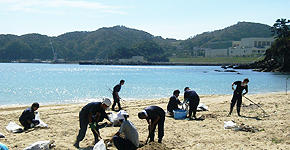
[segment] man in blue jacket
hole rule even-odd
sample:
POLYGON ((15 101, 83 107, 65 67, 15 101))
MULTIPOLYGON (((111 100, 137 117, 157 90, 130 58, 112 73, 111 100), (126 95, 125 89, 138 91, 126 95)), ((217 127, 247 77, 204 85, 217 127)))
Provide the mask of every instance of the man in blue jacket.
POLYGON ((32 106, 25 109, 19 118, 19 122, 20 122, 23 127, 24 125, 24 130, 27 130, 34 127, 40 123, 38 119, 37 121, 35 118, 35 111, 39 108, 39 104, 36 102, 32 104, 32 106))
POLYGON ((180 92, 179 90, 175 90, 173 93, 173 95, 171 96, 167 106, 167 110, 171 116, 172 114, 173 116, 173 110, 175 110, 179 109, 178 106, 179 105, 181 105, 181 103, 178 98, 178 97, 180 93, 180 92))
POLYGON ((189 120, 192 120, 197 119, 196 116, 197 106, 199 105, 200 99, 198 95, 195 91, 190 89, 189 87, 185 87, 184 92, 185 90, 184 95, 184 99, 185 101, 189 101, 189 120))
POLYGON ((153 142, 154 140, 154 134, 157 124, 158 126, 158 141, 160 144, 164 135, 164 129, 165 115, 165 111, 161 108, 157 106, 149 106, 145 108, 145 109, 138 113, 138 117, 141 119, 146 119, 148 124, 150 141, 148 142, 153 142))

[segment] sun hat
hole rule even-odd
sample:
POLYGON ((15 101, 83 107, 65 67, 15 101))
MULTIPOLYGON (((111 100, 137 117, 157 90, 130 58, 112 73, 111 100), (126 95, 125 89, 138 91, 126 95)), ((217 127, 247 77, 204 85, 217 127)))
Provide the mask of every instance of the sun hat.
POLYGON ((123 116, 129 116, 129 115, 126 111, 122 110, 120 110, 117 114, 117 118, 118 120, 122 120, 126 118, 123 116))

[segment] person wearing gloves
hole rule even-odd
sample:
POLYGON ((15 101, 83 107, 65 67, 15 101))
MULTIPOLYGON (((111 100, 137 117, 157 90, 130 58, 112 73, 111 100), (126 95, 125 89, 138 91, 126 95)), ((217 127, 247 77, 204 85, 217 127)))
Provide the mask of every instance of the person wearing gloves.
POLYGON ((242 102, 242 96, 243 96, 248 93, 248 86, 247 84, 249 83, 249 79, 247 78, 246 78, 242 81, 236 81, 231 84, 232 88, 232 90, 234 90, 233 96, 231 102, 230 108, 230 112, 229 112, 228 116, 230 116, 233 110, 234 105, 237 103, 237 110, 238 116, 242 116, 240 114, 240 109, 242 102), (236 89, 234 89, 233 85, 236 85, 236 89), (242 93, 244 89, 245 89, 245 93, 242 93))
POLYGON ((34 112, 39 108, 39 104, 36 102, 32 104, 32 106, 25 109, 19 118, 19 122, 20 122, 23 127, 24 125, 24 130, 27 130, 34 127, 40 123, 40 121, 35 119, 35 113, 36 113, 38 112, 34 112))
POLYGON ((80 127, 78 135, 75 144, 74 142, 74 147, 79 148, 79 142, 83 140, 85 136, 88 124, 91 129, 94 135, 95 140, 94 142, 96 143, 100 140, 98 139, 99 131, 98 122, 102 122, 104 119, 105 118, 110 121, 105 111, 111 104, 111 100, 107 98, 106 98, 101 102, 92 102, 84 106, 80 112, 79 113, 79 119, 80 127))
POLYGON ((194 120, 198 119, 196 117, 196 113, 198 105, 199 105, 200 99, 198 95, 195 91, 190 89, 189 87, 185 87, 184 92, 184 99, 185 101, 189 101, 189 113, 188 111, 189 116, 188 120, 194 120))
POLYGON ((114 136, 111 142, 113 141, 115 146, 118 150, 136 150, 139 146, 139 136, 137 130, 137 129, 133 123, 126 119, 129 117, 128 113, 122 110, 120 111, 119 111, 117 115, 117 119, 121 122, 121 125, 119 130, 114 136), (125 138, 119 136, 123 133, 124 133, 125 138))
POLYGON ((140 119, 146 119, 149 126, 148 125, 150 141, 148 142, 153 142, 154 140, 154 134, 157 124, 158 126, 158 143, 161 143, 162 139, 164 135, 164 129, 165 115, 165 111, 161 108, 157 106, 149 106, 145 108, 145 109, 138 113, 139 120, 140 119))
POLYGON ((179 109, 178 106, 179 105, 183 104, 179 101, 178 97, 180 93, 180 92, 179 90, 175 90, 173 93, 173 95, 171 96, 167 106, 167 110, 172 117, 173 113, 173 110, 177 110, 179 109))

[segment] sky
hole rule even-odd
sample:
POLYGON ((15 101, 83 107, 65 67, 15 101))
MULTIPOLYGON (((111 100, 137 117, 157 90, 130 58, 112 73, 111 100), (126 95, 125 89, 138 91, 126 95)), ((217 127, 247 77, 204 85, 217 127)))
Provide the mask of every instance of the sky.
POLYGON ((79 31, 94 31, 104 27, 112 27, 118 25, 126 26, 126 27, 144 31, 156 36, 160 36, 164 38, 172 38, 180 40, 184 40, 202 33, 222 29, 244 21, 265 24, 272 26, 278 18, 290 19, 290 1, 288 0, 194 0, 101 0, 11 0, 0 0, 0 34, 7 34, 22 35, 32 33, 37 33, 49 36, 56 36, 70 32, 79 31))

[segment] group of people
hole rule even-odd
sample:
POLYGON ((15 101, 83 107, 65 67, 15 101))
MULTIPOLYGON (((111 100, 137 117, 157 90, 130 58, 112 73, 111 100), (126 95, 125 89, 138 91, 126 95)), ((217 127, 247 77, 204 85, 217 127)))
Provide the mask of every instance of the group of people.
MULTIPOLYGON (((96 144, 99 140, 100 135, 98 123, 103 121, 105 119, 110 120, 105 110, 110 107, 112 103, 109 98, 105 98, 100 102, 93 102, 89 103, 83 107, 79 113, 79 122, 80 128, 74 146, 79 149, 79 143, 84 139, 88 125, 90 127, 95 139, 93 140, 96 144)), ((122 108, 120 104, 120 98, 118 93, 125 81, 121 79, 120 83, 115 86, 112 93, 114 101, 113 100, 112 110, 115 110, 115 105, 118 104, 119 109, 119 113, 117 114, 117 118, 121 123, 120 130, 113 136, 112 141, 118 150, 137 149, 139 146, 139 137, 136 126, 132 122, 128 120, 129 114, 124 111, 120 111, 122 108), (124 132, 125 138, 119 136, 124 132)), ((164 135, 164 125, 166 112, 160 107, 156 106, 149 106, 137 114, 140 119, 146 119, 148 126, 149 134, 148 136, 149 142, 153 142, 156 128, 158 125, 158 142, 161 143, 164 135)), ((242 81, 236 81, 232 83, 232 88, 234 92, 231 102, 230 109, 228 116, 232 113, 234 105, 237 103, 237 112, 240 117, 240 109, 242 102, 242 96, 248 93, 248 87, 249 79, 246 78, 242 81), (247 92, 242 93, 244 89, 247 92), (236 88, 233 87, 236 85, 236 88)), ((188 103, 189 107, 188 120, 192 120, 196 119, 196 111, 200 101, 198 94, 193 90, 188 87, 184 87, 184 103, 188 103)), ((39 124, 39 120, 35 120, 35 112, 39 107, 39 103, 33 103, 31 107, 25 109, 19 119, 21 125, 23 125, 25 130, 32 128, 38 124, 39 124)), ((172 115, 174 110, 179 109, 178 105, 182 104, 178 99, 180 92, 179 90, 175 90, 170 98, 167 107, 167 111, 172 115)))
MULTIPOLYGON (((229 116, 232 114, 233 108, 237 102, 237 112, 238 116, 241 116, 240 111, 241 106, 242 102, 242 96, 243 96, 248 93, 248 86, 249 80, 250 79, 246 78, 242 81, 236 81, 231 84, 232 90, 234 90, 233 96, 231 100, 230 109, 228 116, 229 116), (236 88, 234 88, 234 85, 236 85, 236 88), (243 93, 244 89, 246 91, 243 93)), ((196 117, 196 113, 198 105, 199 105, 200 99, 198 95, 195 91, 190 89, 189 87, 185 87, 184 90, 184 103, 186 103, 189 105, 188 120, 192 120, 197 119, 196 117)), ((175 90, 173 93, 173 95, 171 96, 167 106, 167 110, 171 116, 172 114, 173 116, 173 110, 177 110, 181 109, 177 106, 180 105, 184 104, 178 99, 180 92, 179 90, 175 90)))

